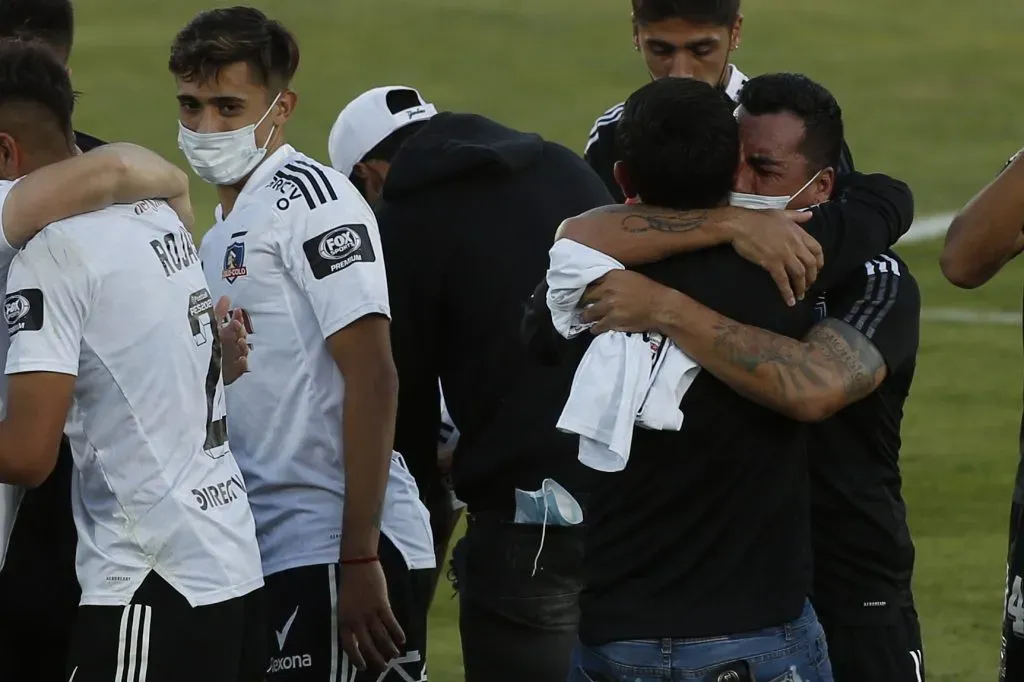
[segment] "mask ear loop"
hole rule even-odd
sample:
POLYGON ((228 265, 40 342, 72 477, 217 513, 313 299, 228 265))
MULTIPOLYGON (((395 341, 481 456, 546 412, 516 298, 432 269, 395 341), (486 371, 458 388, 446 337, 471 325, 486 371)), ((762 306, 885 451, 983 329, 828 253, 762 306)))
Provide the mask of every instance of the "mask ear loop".
MULTIPOLYGON (((280 100, 283 94, 283 90, 277 94, 277 95, 267 110, 258 122, 253 127, 253 134, 255 138, 255 130, 263 123, 273 110, 276 105, 280 100)), ((266 150, 278 129, 277 125, 274 124, 264 144, 257 148, 266 150)), ((255 145, 255 139, 253 140, 255 145)))
POLYGON ((534 559, 531 577, 535 576, 538 569, 539 559, 541 555, 546 538, 546 530, 549 514, 549 508, 547 501, 546 493, 548 484, 546 482, 542 484, 542 498, 544 505, 544 514, 542 522, 542 530, 540 544, 534 559))

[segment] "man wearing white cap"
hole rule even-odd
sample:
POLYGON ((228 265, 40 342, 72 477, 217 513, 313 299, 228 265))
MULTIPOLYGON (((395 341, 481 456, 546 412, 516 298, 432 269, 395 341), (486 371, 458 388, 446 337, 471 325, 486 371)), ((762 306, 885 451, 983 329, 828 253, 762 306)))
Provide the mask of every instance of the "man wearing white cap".
POLYGON ((347 105, 339 115, 330 133, 329 150, 331 164, 335 169, 348 177, 372 206, 379 198, 390 164, 391 158, 405 140, 419 130, 424 122, 437 114, 436 106, 425 101, 417 90, 403 86, 385 86, 366 91, 347 105))
POLYGON ((579 514, 562 515, 547 498, 558 486, 583 503, 587 473, 577 461, 575 440, 555 428, 574 369, 559 363, 543 367, 531 362, 519 337, 524 305, 546 270, 554 232, 564 219, 613 201, 598 175, 576 154, 535 134, 518 132, 479 115, 438 112, 410 87, 375 88, 357 97, 341 112, 329 139, 332 166, 352 179, 375 206, 393 313, 390 339, 401 386, 394 446, 402 453, 427 500, 440 488, 437 461, 441 411, 440 379, 448 412, 462 434, 452 464, 453 487, 468 509, 466 536, 453 548, 453 572, 460 601, 460 629, 466 682, 564 682, 578 625, 578 595, 582 579, 582 533, 579 514))
MULTIPOLYGON (((332 167, 347 176, 371 205, 378 201, 393 156, 403 142, 418 131, 426 121, 437 113, 436 106, 425 101, 417 90, 404 86, 383 86, 365 92, 349 103, 339 115, 330 133, 328 147, 332 167)), ((441 396, 441 425, 438 444, 438 467, 429 469, 417 477, 417 483, 430 514, 439 576, 449 543, 464 504, 455 498, 450 481, 450 462, 459 437, 459 432, 449 416, 441 396)))

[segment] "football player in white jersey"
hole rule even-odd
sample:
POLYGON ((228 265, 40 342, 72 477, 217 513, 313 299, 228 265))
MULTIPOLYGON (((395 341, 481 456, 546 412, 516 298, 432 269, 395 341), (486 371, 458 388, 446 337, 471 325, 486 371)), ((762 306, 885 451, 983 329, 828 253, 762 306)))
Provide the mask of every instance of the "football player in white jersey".
MULTIPOLYGON (((67 673, 80 682, 157 679, 167 681, 262 680, 267 666, 260 557, 244 483, 227 443, 218 322, 190 234, 166 203, 148 200, 58 221, 28 243, 11 263, 4 309, 9 334, 7 415, 0 425, 0 480, 32 486, 45 480, 54 466, 62 430, 70 437, 75 465, 72 499, 78 537, 77 566, 82 595, 67 673)), ((74 99, 66 69, 44 48, 14 41, 0 48, 0 195, 2 202, 19 177, 39 166, 72 157, 74 148, 71 116, 74 99)))
POLYGON ((249 487, 266 579, 272 657, 267 679, 353 681, 425 680, 426 609, 435 562, 427 513, 402 458, 392 452, 398 384, 390 346, 388 286, 376 222, 370 208, 345 177, 286 145, 284 128, 298 100, 289 85, 299 63, 299 46, 286 28, 254 8, 238 7, 203 11, 176 35, 168 67, 176 79, 179 108, 179 145, 197 175, 218 187, 218 222, 204 238, 200 253, 212 295, 229 297, 243 313, 251 346, 247 373, 227 388, 233 447, 249 487))

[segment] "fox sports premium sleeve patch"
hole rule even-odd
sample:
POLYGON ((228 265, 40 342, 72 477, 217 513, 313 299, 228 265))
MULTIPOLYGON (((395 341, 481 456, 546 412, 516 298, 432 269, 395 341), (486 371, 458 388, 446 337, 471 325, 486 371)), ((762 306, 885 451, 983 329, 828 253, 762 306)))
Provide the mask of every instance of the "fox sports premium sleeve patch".
POLYGON ((336 226, 304 242, 303 247, 304 254, 315 279, 319 280, 342 271, 356 263, 374 263, 377 258, 367 225, 353 223, 336 226))
POLYGON ((21 331, 37 331, 42 329, 44 321, 44 298, 41 290, 37 288, 28 288, 14 291, 6 294, 4 308, 6 322, 9 336, 13 337, 21 331))
POLYGON ((292 260, 295 275, 310 303, 326 338, 366 315, 377 314, 391 317, 385 263, 382 255, 380 237, 374 216, 360 204, 352 206, 339 201, 318 208, 306 215, 303 239, 294 241, 292 260))

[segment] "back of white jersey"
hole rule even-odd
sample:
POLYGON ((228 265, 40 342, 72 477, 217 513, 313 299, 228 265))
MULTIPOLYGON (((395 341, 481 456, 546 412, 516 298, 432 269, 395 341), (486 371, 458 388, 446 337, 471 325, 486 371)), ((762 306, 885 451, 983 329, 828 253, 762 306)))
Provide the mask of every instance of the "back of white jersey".
POLYGON ((67 428, 75 460, 73 503, 79 538, 78 571, 83 604, 126 604, 150 570, 154 570, 194 605, 212 604, 248 593, 263 583, 247 489, 227 443, 220 346, 212 300, 191 238, 165 203, 149 201, 114 207, 51 225, 14 258, 9 279, 6 312, 12 341, 6 373, 45 371, 78 375, 67 428))
MULTIPOLYGON (((200 254, 213 297, 228 296, 234 307, 244 310, 250 345, 249 372, 227 387, 233 447, 248 483, 266 575, 298 567, 338 561, 344 497, 342 414, 345 391, 344 379, 327 348, 326 339, 366 315, 389 315, 387 283, 377 226, 372 211, 345 177, 284 145, 264 161, 254 173, 227 218, 217 223, 204 237, 200 254)), ((382 518, 382 530, 414 568, 432 568, 434 560, 429 524, 414 482, 400 457, 394 456, 382 518)))

